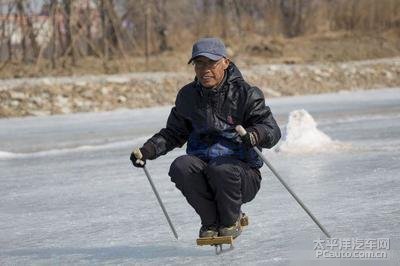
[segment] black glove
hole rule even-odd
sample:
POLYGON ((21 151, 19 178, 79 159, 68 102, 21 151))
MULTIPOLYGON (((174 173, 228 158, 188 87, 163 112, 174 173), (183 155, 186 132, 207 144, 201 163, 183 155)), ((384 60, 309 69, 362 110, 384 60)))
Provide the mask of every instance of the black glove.
POLYGON ((146 163, 146 160, 155 157, 155 149, 154 145, 148 142, 146 142, 143 146, 143 147, 139 149, 142 155, 142 158, 137 158, 134 152, 131 153, 130 158, 130 159, 132 163, 135 167, 143 168, 146 163))
POLYGON ((246 131, 247 133, 243 136, 241 136, 242 141, 245 146, 249 148, 251 148, 258 145, 259 143, 259 138, 260 140, 257 130, 254 128, 250 128, 246 129, 246 131))

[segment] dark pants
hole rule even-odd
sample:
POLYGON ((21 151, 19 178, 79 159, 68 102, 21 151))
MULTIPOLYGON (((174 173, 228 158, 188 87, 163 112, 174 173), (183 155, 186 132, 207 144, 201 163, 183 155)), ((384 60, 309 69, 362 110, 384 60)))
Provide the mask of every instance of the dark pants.
POLYGON ((251 168, 245 163, 237 159, 226 157, 221 157, 207 163, 194 156, 188 155, 184 155, 175 159, 170 168, 169 173, 171 180, 186 198, 189 203, 199 215, 203 225, 218 225, 231 226, 239 217, 241 205, 252 200, 260 188, 261 175, 258 169, 251 168))

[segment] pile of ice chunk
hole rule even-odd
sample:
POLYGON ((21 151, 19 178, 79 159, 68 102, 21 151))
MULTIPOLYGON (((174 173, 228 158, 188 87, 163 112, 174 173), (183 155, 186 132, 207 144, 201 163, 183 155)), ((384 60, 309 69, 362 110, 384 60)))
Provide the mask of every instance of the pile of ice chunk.
POLYGON ((282 140, 274 151, 280 152, 297 153, 323 152, 334 150, 341 146, 339 142, 333 140, 326 134, 317 128, 317 124, 311 115, 305 110, 305 109, 292 111, 289 115, 288 123, 283 131, 282 140))

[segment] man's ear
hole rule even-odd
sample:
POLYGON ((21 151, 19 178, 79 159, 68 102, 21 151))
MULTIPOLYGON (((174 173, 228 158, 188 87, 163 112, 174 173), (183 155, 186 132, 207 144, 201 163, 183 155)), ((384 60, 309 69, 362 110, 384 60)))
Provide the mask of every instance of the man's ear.
POLYGON ((223 62, 223 69, 226 70, 228 68, 230 61, 228 58, 224 58, 222 64, 223 62))

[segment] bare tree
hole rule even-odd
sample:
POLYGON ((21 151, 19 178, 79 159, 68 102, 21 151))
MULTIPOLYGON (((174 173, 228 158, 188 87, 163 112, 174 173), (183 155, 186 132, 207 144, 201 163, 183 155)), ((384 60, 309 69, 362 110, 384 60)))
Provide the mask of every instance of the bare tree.
POLYGON ((290 37, 294 37, 304 33, 305 20, 304 19, 307 13, 309 6, 309 1, 305 0, 284 0, 280 2, 280 6, 283 17, 284 32, 286 36, 290 37))
POLYGON ((58 58, 57 51, 58 53, 57 44, 57 21, 56 17, 57 9, 57 1, 55 0, 51 0, 50 5, 50 15, 52 23, 52 35, 50 43, 51 43, 51 65, 53 69, 56 68, 57 64, 57 56, 58 58))
POLYGON ((72 65, 75 66, 77 61, 77 53, 76 44, 73 36, 75 31, 73 26, 72 15, 72 0, 63 0, 63 13, 65 32, 65 43, 63 53, 62 51, 63 56, 69 56, 71 59, 72 65))
MULTIPOLYGON (((12 34, 13 34, 15 30, 14 28, 10 29, 7 24, 11 17, 11 13, 14 8, 15 4, 12 2, 8 2, 7 5, 7 13, 4 20, 2 22, 2 29, 1 48, 6 47, 6 58, 3 63, 1 67, 0 65, 0 70, 4 68, 12 59, 13 57, 13 53, 11 40, 12 34)), ((3 51, 3 49, 0 50, 3 51)))

